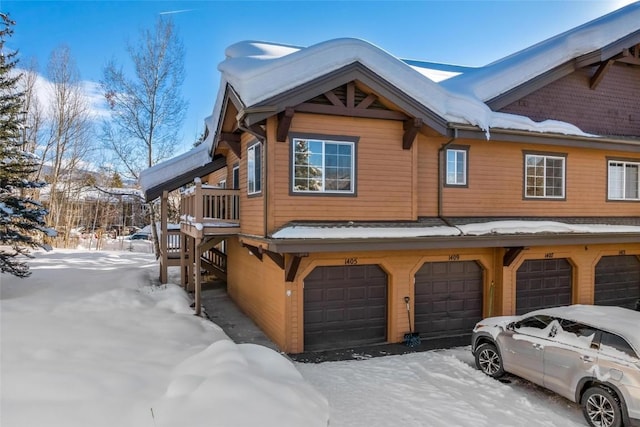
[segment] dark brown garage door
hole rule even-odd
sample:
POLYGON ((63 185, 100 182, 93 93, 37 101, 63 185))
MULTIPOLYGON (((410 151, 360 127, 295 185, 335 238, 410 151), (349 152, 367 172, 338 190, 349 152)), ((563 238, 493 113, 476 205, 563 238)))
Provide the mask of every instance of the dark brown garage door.
POLYGON ((545 308, 572 304, 572 266, 566 259, 539 259, 525 261, 518 270, 516 276, 516 315, 524 314, 530 311, 545 308))
POLYGON ((327 349, 344 348, 359 345, 385 342, 387 329, 387 275, 378 265, 363 265, 359 266, 337 266, 317 267, 304 281, 304 351, 327 349))
POLYGON ((640 298, 640 261, 637 256, 629 255, 623 256, 607 256, 602 258, 597 264, 595 274, 595 293, 594 304, 599 305, 618 306, 630 308, 635 308, 637 302, 640 298))
POLYGON ((463 262, 435 262, 425 263, 415 275, 415 330, 424 338, 444 338, 467 335, 471 333, 474 326, 482 317, 482 269, 476 262, 470 261, 463 262))

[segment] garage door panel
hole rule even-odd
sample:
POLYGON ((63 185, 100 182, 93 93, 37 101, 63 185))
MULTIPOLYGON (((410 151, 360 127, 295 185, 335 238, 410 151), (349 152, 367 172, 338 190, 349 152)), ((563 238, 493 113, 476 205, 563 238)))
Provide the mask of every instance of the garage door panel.
POLYGON ((368 290, 364 287, 351 287, 347 289, 346 290, 348 297, 348 301, 351 302, 357 302, 357 300, 361 300, 366 299, 367 291, 368 290))
POLYGON ((325 291, 326 295, 326 301, 340 301, 344 300, 345 296, 345 294, 344 289, 340 289, 332 288, 325 291))
POLYGON ((378 265, 364 265, 360 266, 335 266, 317 267, 304 280, 304 341, 305 351, 314 350, 340 348, 363 344, 377 343, 386 341, 387 321, 387 275, 378 265), (314 313, 320 311, 324 314, 320 317, 314 313))
POLYGON ((470 261, 461 262, 443 262, 425 263, 415 275, 415 301, 414 305, 415 315, 415 330, 420 332, 421 336, 425 338, 443 338, 470 334, 473 327, 482 317, 482 270, 476 262, 470 261), (469 300, 471 305, 466 305, 469 300))
POLYGON ((345 310, 343 309, 330 309, 324 311, 326 315, 325 315, 324 319, 319 319, 328 322, 340 322, 344 320, 345 318, 345 310))
POLYGON ((516 273, 516 314, 520 315, 533 310, 544 308, 572 304, 572 268, 568 260, 560 258, 558 259, 547 259, 525 260, 516 273))
POLYGON ((596 267, 594 289, 594 303, 597 305, 608 305, 635 308, 636 303, 640 298, 640 260, 637 256, 631 255, 622 255, 618 256, 606 256, 601 258, 596 267))
POLYGON ((368 295, 370 299, 378 299, 381 301, 386 300, 387 294, 386 286, 382 287, 382 286, 378 287, 369 287, 368 291, 368 295))

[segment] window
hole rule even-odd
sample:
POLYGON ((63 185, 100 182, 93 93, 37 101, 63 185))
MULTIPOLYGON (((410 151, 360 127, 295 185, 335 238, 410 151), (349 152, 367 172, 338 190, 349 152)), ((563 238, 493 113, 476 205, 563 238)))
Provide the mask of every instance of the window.
POLYGON ((232 183, 233 187, 231 187, 235 190, 239 189, 239 164, 238 166, 237 164, 233 166, 232 173, 232 183))
POLYGON ((292 161, 292 192, 297 193, 340 193, 353 194, 355 186, 354 173, 355 165, 354 157, 355 142, 339 141, 313 139, 293 138, 292 161))
POLYGON ((565 178, 565 157, 533 154, 526 154, 525 159, 525 198, 564 198, 565 178))
POLYGON ((515 328, 518 329, 525 328, 544 329, 554 320, 552 317, 545 315, 538 315, 523 319, 515 323, 515 328))
POLYGON ((608 198, 611 200, 640 200, 640 163, 609 160, 608 165, 608 198))
POLYGON ((623 354, 631 357, 635 359, 639 359, 632 347, 621 337, 617 335, 603 331, 602 333, 600 345, 601 351, 606 353, 610 355, 618 355, 623 354))
POLYGON ((446 185, 459 186, 467 186, 467 149, 455 149, 447 149, 446 154, 446 185))
POLYGON ((253 194, 257 194, 261 192, 262 186, 262 143, 257 143, 247 148, 247 190, 249 195, 253 194))

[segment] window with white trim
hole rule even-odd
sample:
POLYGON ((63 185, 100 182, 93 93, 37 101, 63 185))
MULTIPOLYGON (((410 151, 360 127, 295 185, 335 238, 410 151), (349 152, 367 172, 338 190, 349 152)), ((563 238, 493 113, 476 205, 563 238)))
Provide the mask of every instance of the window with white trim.
POLYGON ((609 160, 608 165, 608 199, 613 200, 640 200, 640 162, 633 162, 609 160))
POLYGON ((525 198, 542 198, 561 199, 565 197, 565 157, 548 155, 534 154, 526 154, 525 159, 525 198))
POLYGON ((467 150, 463 149, 446 149, 446 184, 454 186, 467 186, 467 150))
POLYGON ((247 191, 249 195, 261 193, 262 187, 262 144, 259 142, 247 148, 247 191))
POLYGON ((355 152, 355 142, 299 138, 293 138, 292 161, 292 192, 297 193, 342 193, 353 194, 355 185, 355 152))

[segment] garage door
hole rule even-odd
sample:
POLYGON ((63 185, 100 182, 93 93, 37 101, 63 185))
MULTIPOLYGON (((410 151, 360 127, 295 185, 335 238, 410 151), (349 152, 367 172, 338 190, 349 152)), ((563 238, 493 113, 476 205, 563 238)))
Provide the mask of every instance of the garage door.
POLYGON ((425 263, 415 275, 415 329, 423 338, 444 338, 470 334, 474 326, 482 318, 482 270, 476 262, 435 262, 425 263))
POLYGON ((387 275, 378 265, 362 265, 360 266, 337 266, 317 267, 304 281, 304 351, 343 348, 360 345, 386 342, 387 322, 387 275))
POLYGON ((594 304, 599 305, 620 306, 630 308, 635 308, 636 303, 640 298, 640 261, 637 256, 629 255, 623 256, 607 256, 602 258, 597 264, 595 274, 595 293, 594 304))
POLYGON ((539 259, 525 261, 517 271, 516 280, 516 314, 524 314, 530 311, 545 308, 572 304, 572 268, 567 259, 539 259))

